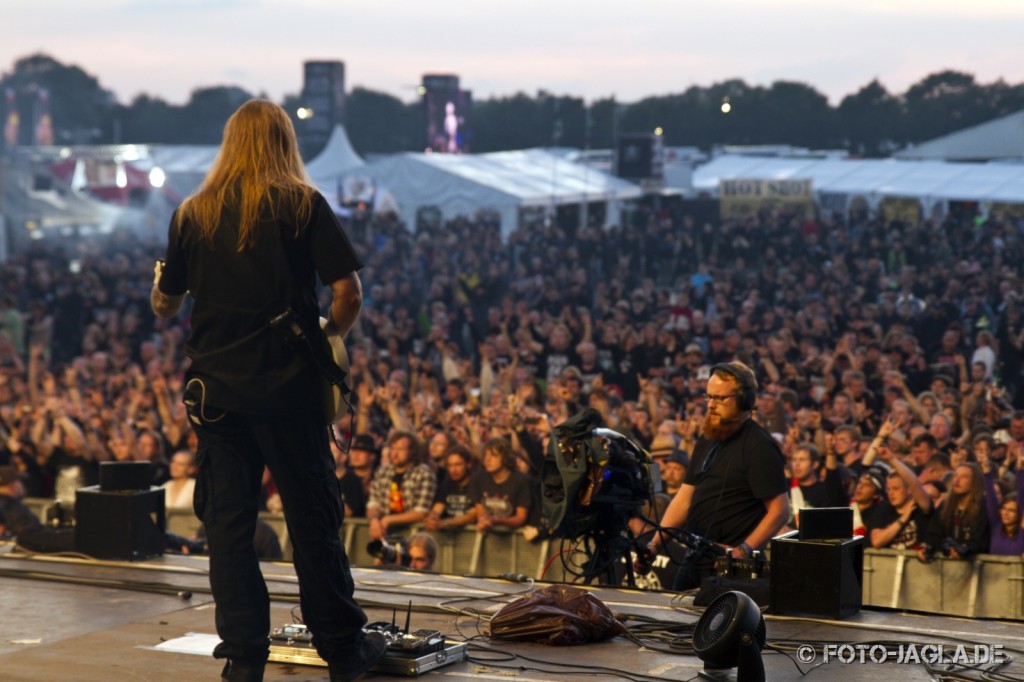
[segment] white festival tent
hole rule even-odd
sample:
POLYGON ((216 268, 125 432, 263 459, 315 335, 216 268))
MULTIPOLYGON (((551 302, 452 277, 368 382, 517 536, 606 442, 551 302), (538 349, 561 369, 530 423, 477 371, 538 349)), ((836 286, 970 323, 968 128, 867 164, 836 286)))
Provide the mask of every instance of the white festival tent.
POLYGON ((750 179, 772 180, 779 179, 810 179, 819 204, 830 209, 847 211, 855 201, 864 201, 871 210, 877 210, 883 198, 910 198, 920 200, 925 216, 936 210, 943 213, 950 201, 976 201, 982 204, 1003 203, 1024 204, 1024 164, 998 163, 960 163, 928 160, 916 161, 888 159, 874 160, 757 157, 731 154, 718 157, 693 171, 693 192, 716 197, 721 180, 750 179))
POLYGON ((142 158, 135 164, 147 170, 157 167, 163 171, 166 177, 166 184, 182 199, 194 193, 198 188, 219 152, 220 145, 173 145, 155 144, 148 146, 148 158, 142 158))
POLYGON ((895 153, 894 157, 900 159, 937 159, 963 161, 1020 160, 1024 159, 1024 109, 1017 112, 914 145, 895 153))
POLYGON ((323 150, 314 158, 305 164, 306 170, 315 185, 334 207, 338 210, 337 199, 342 193, 341 185, 346 174, 365 166, 365 162, 355 151, 343 126, 339 124, 334 129, 323 150))
POLYGON ((501 217, 501 235, 506 236, 519 225, 520 210, 532 208, 545 210, 558 206, 588 202, 607 202, 606 223, 618 223, 619 202, 640 197, 643 193, 638 186, 604 172, 565 160, 542 149, 525 150, 468 155, 406 153, 385 157, 348 173, 345 179, 360 178, 374 185, 379 196, 384 190, 392 197, 403 221, 412 229, 418 208, 432 206, 438 208, 445 220, 460 216, 472 217, 481 211, 494 211, 501 217))
MULTIPOLYGON (((192 194, 197 189, 211 166, 220 149, 219 145, 156 145, 148 145, 148 158, 142 158, 135 164, 146 170, 155 167, 161 168, 167 176, 167 182, 181 198, 192 194)), ((333 205, 339 193, 339 184, 345 173, 365 165, 363 159, 355 152, 343 127, 337 124, 324 148, 316 157, 305 164, 308 175, 321 192, 333 205)))

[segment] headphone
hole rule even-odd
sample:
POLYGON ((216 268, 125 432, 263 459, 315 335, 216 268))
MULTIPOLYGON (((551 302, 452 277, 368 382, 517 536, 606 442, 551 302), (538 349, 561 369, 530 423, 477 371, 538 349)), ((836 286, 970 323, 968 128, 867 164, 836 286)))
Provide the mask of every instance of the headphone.
POLYGON ((737 404, 740 410, 745 412, 753 410, 755 406, 758 383, 753 370, 743 363, 737 361, 735 362, 717 364, 711 367, 709 374, 713 375, 717 372, 724 373, 735 379, 739 385, 739 392, 737 396, 737 404))

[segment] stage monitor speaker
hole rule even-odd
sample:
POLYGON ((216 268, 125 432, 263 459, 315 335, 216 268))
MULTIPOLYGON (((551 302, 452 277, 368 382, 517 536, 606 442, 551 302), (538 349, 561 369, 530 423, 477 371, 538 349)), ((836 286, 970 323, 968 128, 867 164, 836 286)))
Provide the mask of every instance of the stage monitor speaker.
POLYGON ((77 551, 99 559, 109 559, 135 561, 162 555, 166 544, 165 490, 154 486, 146 490, 116 492, 102 491, 96 485, 77 490, 76 505, 75 547, 77 551))
POLYGON ((798 536, 801 541, 816 540, 841 540, 853 537, 853 508, 846 507, 806 508, 799 512, 799 532, 798 536))
POLYGON ((857 614, 862 605, 863 537, 856 537, 845 540, 825 540, 802 541, 786 537, 774 538, 771 543, 770 585, 772 614, 804 616, 838 619, 857 614))
POLYGON ((152 466, 150 462, 136 462, 101 462, 99 468, 99 490, 106 491, 148 490, 153 480, 152 466))

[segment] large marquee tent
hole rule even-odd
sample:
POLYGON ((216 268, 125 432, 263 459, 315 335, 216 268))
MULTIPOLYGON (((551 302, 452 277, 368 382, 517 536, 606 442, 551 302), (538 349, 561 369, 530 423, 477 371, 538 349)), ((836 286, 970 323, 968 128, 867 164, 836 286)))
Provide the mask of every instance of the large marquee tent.
POLYGON ((618 221, 618 203, 642 196, 641 187, 604 172, 565 160, 557 155, 541 149, 469 155, 403 153, 383 158, 346 174, 346 180, 359 177, 363 184, 373 184, 379 197, 382 193, 392 196, 401 218, 410 227, 414 225, 417 210, 423 207, 437 207, 445 220, 459 215, 473 216, 482 211, 496 212, 500 217, 502 234, 506 235, 518 227, 522 209, 547 209, 565 205, 599 202, 607 203, 606 221, 618 221))
POLYGON ((810 179, 815 197, 820 205, 836 210, 847 210, 856 202, 864 202, 871 210, 877 210, 884 198, 916 199, 927 216, 935 211, 944 212, 950 202, 966 201, 979 203, 984 206, 994 204, 1024 204, 1024 164, 1006 163, 962 163, 928 160, 915 161, 890 159, 879 160, 821 159, 803 157, 779 158, 731 154, 718 157, 694 170, 692 190, 699 195, 716 197, 721 180, 752 179, 761 180, 810 179))

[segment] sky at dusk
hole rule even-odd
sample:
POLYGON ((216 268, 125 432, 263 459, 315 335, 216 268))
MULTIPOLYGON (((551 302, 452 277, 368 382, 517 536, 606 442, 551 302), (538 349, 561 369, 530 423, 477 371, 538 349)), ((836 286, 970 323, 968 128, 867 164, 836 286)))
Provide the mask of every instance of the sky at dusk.
POLYGON ((613 96, 623 103, 736 78, 765 87, 776 80, 801 81, 824 93, 833 105, 876 78, 891 92, 898 93, 927 75, 948 68, 973 74, 981 84, 1001 79, 1015 85, 1024 81, 1024 0, 716 0, 634 0, 615 2, 604 0, 475 0, 3 0, 0 10, 0 71, 10 73, 16 59, 40 52, 84 69, 126 104, 142 92, 182 105, 195 87, 236 85, 278 101, 301 90, 303 60, 336 59, 346 63, 347 88, 362 86, 412 101, 422 73, 457 73, 476 99, 540 90, 592 100, 613 96))

